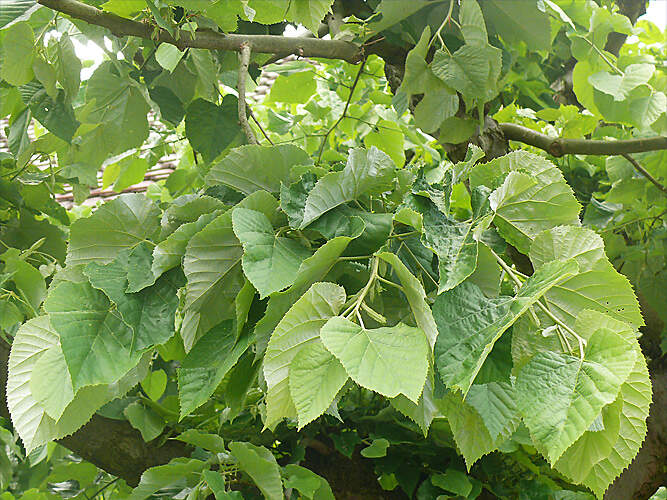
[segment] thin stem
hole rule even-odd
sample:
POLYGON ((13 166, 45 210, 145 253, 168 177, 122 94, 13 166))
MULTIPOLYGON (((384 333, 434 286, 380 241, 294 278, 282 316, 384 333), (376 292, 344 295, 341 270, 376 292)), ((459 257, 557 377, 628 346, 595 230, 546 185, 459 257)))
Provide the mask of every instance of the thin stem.
POLYGON ((339 262, 340 261, 346 261, 363 260, 368 259, 373 257, 373 255, 366 255, 364 256, 344 256, 338 257, 339 262))
POLYGON ((351 102, 354 92, 364 68, 366 60, 365 58, 361 63, 361 64, 354 81, 350 89, 350 92, 342 113, 338 119, 326 133, 324 136, 319 150, 318 157, 316 164, 319 165, 322 157, 323 151, 329 136, 331 133, 340 123, 345 117, 349 106, 351 102))
POLYGON ((374 257, 372 261, 371 268, 371 272, 368 280, 366 284, 359 294, 355 302, 342 314, 350 316, 353 315, 358 315, 362 304, 364 300, 378 276, 379 260, 377 257, 374 257))
POLYGON ((663 195, 667 196, 667 188, 656 179, 635 159, 627 153, 622 153, 621 156, 631 163, 634 168, 643 176, 649 181, 655 185, 663 194, 663 195))
POLYGON ((455 0, 450 0, 447 14, 445 18, 441 24, 436 32, 434 37, 430 41, 428 46, 429 50, 433 42, 437 37, 440 42, 443 49, 449 52, 445 44, 443 38, 442 40, 441 32, 449 21, 451 20, 451 17, 455 0))
POLYGON ((400 285, 390 280, 386 279, 379 275, 377 277, 378 281, 379 281, 390 286, 392 286, 404 292, 404 288, 400 285))
POLYGON ((246 114, 246 101, 245 97, 246 93, 246 80, 251 52, 251 48, 249 44, 242 44, 240 51, 240 63, 238 73, 238 83, 237 87, 238 95, 238 112, 239 122, 245 134, 247 139, 250 144, 259 144, 248 122, 246 114))
POLYGON ((267 133, 262 126, 255 116, 250 107, 248 106, 247 110, 251 118, 255 123, 266 139, 269 143, 269 144, 273 146, 275 145, 268 135, 267 133))

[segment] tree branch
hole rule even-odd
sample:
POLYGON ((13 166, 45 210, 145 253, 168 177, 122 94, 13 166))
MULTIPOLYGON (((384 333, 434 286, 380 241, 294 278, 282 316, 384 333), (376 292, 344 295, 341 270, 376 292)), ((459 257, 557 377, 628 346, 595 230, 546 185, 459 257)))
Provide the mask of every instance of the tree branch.
POLYGON ((637 161, 627 153, 623 153, 622 156, 631 163, 636 170, 643 176, 652 183, 660 190, 662 191, 665 196, 667 196, 667 188, 663 185, 657 180, 645 169, 637 161))
POLYGON ((246 80, 251 52, 251 47, 247 44, 242 44, 240 52, 240 63, 238 73, 238 82, 237 86, 238 96, 238 112, 239 122, 250 144, 259 144, 248 122, 246 114, 246 80))
POLYGON ((223 34, 207 30, 198 30, 193 37, 183 32, 181 38, 176 39, 164 29, 158 29, 154 26, 125 18, 109 13, 75 0, 38 0, 38 3, 51 9, 91 24, 107 28, 116 36, 134 36, 152 40, 156 42, 172 44, 183 50, 187 48, 199 48, 240 52, 245 43, 255 52, 275 54, 296 54, 303 57, 315 57, 344 60, 353 63, 359 62, 363 57, 363 49, 352 43, 339 40, 325 40, 313 38, 287 37, 276 35, 257 35, 223 34))
POLYGON ((560 157, 566 154, 611 155, 619 155, 667 149, 667 137, 660 136, 644 139, 616 140, 594 140, 576 139, 554 138, 519 125, 510 123, 502 123, 500 126, 506 138, 542 149, 554 156, 560 157))

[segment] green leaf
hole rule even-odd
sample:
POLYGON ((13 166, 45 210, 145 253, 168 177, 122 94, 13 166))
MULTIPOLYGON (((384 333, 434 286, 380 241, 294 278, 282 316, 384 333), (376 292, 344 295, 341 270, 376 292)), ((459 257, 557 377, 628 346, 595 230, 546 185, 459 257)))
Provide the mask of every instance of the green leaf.
POLYGON ((293 0, 288 3, 289 9, 286 16, 286 20, 301 24, 307 28, 317 36, 319 26, 333 5, 334 0, 293 0))
POLYGON ((215 434, 205 433, 196 429, 189 429, 172 439, 175 439, 201 448, 214 453, 225 453, 224 441, 219 435, 215 434))
POLYGON ((226 94, 220 106, 200 98, 195 100, 188 106, 185 121, 185 133, 194 151, 201 154, 205 162, 210 163, 227 147, 237 145, 242 142, 242 135, 237 115, 237 99, 234 95, 226 94))
POLYGON ((143 440, 147 442, 152 440, 159 436, 166 426, 166 422, 156 412, 151 409, 146 407, 137 400, 126 407, 123 413, 134 428, 140 431, 143 440))
POLYGON ((342 317, 332 317, 322 328, 320 333, 324 346, 340 360, 349 376, 361 386, 379 393, 387 397, 395 397, 401 393, 416 404, 423 389, 426 378, 430 348, 427 337, 421 329, 401 324, 395 326, 375 329, 365 329, 342 317))
POLYGON ((314 173, 307 173, 302 175, 299 181, 289 184, 285 182, 281 182, 280 193, 280 208, 288 217, 290 227, 295 228, 299 228, 303 221, 303 215, 308 194, 313 188, 318 180, 314 173))
POLYGON ((472 490, 472 483, 466 474, 458 470, 449 468, 442 474, 434 474, 431 478, 431 482, 436 486, 450 492, 464 497, 468 497, 472 490))
MULTIPOLYGON (((208 486, 214 495, 217 500, 227 500, 233 498, 225 490, 225 482, 224 475, 217 471, 213 471, 209 470, 207 471, 203 471, 202 475, 208 486)), ((238 492, 233 492, 237 494, 242 495, 238 492)))
POLYGON ((127 188, 144 180, 145 174, 149 167, 148 160, 134 155, 130 155, 121 159, 117 162, 106 166, 104 170, 103 179, 103 189, 109 186, 113 183, 115 192, 120 192, 127 188))
POLYGON ((588 78, 589 83, 596 89, 612 96, 615 101, 621 101, 627 98, 632 90, 641 85, 647 84, 651 78, 655 70, 655 66, 651 64, 631 64, 625 68, 623 75, 618 75, 605 72, 599 72, 592 75, 588 78))
POLYGON ((132 329, 125 324, 113 305, 102 292, 97 290, 87 283, 65 281, 50 290, 43 307, 49 314, 52 325, 60 337, 60 342, 69 370, 75 392, 86 385, 107 384, 116 382, 138 364, 141 354, 134 349, 134 337, 132 329))
POLYGON ((45 90, 40 90, 34 94, 30 100, 29 105, 31 111, 34 117, 46 128, 56 136, 70 143, 80 123, 74 116, 74 111, 71 104, 65 102, 65 94, 63 90, 58 91, 57 96, 55 100, 49 96, 45 90))
POLYGON ((435 348, 435 366, 447 387, 460 389, 465 396, 494 345, 506 330, 533 304, 548 290, 560 281, 576 274, 578 267, 574 260, 550 262, 539 268, 523 285, 514 297, 486 298, 475 284, 465 282, 453 289, 438 296, 433 306, 433 312, 438 328, 439 333, 435 348))
POLYGON ((244 335, 236 342, 236 331, 232 320, 226 320, 208 331, 195 345, 182 362, 178 374, 179 399, 180 403, 180 418, 182 419, 208 400, 224 377, 231 369, 253 341, 252 335, 244 335))
POLYGON ((404 135, 400 128, 395 122, 387 120, 379 120, 376 124, 374 129, 364 137, 364 145, 368 148, 376 147, 381 151, 387 154, 396 166, 401 167, 405 164, 404 141, 404 135))
POLYGON ((477 265, 478 243, 474 236, 474 224, 466 222, 458 222, 439 211, 433 204, 429 204, 429 210, 423 213, 424 245, 432 250, 438 257, 439 280, 438 293, 449 290, 457 286, 473 273, 477 265))
POLYGON ((149 89, 150 99, 158 105, 161 119, 174 126, 178 126, 185 115, 185 109, 182 102, 176 94, 170 89, 164 86, 156 86, 149 89))
POLYGON ((179 63, 184 54, 179 48, 171 44, 165 43, 161 43, 155 53, 155 59, 162 67, 172 73, 179 63))
POLYGON ((334 500, 335 498, 331 489, 326 479, 305 468, 295 464, 287 464, 283 469, 286 475, 284 482, 285 488, 292 488, 297 490, 306 498, 316 500, 334 500))
POLYGON ((174 200, 172 204, 164 211, 161 221, 162 231, 162 238, 171 234, 182 225, 187 223, 196 222, 201 215, 212 213, 219 210, 222 212, 228 208, 221 200, 207 195, 184 195, 174 200))
POLYGON ((80 89, 81 61, 76 54, 73 43, 68 33, 61 33, 60 39, 49 44, 48 51, 51 59, 55 68, 57 80, 62 86, 65 92, 68 101, 72 101, 78 94, 80 89))
POLYGON ((210 185, 223 184, 231 187, 245 194, 249 194, 258 190, 264 190, 270 192, 279 192, 281 188, 281 182, 287 182, 292 167, 296 165, 311 165, 312 161, 306 152, 296 146, 289 144, 274 146, 247 145, 236 148, 231 151, 212 167, 206 177, 206 183, 210 185))
MULTIPOLYGON (((61 417, 56 421, 47 415, 30 390, 31 379, 36 376, 34 369, 41 354, 58 344, 58 335, 50 324, 48 316, 40 316, 25 323, 18 331, 13 341, 8 366, 7 401, 13 424, 22 440, 28 453, 49 441, 62 438, 72 433, 87 422, 94 412, 110 400, 123 395, 143 378, 147 372, 149 357, 145 356, 141 363, 116 384, 85 387, 78 392, 62 413, 61 417)), ((55 373, 65 373, 61 368, 57 372, 41 373, 44 378, 44 387, 49 386, 52 391, 55 373)), ((63 393, 73 393, 70 378, 56 381, 63 393)))
POLYGON ((70 227, 70 240, 66 262, 70 266, 92 262, 103 264, 113 261, 121 250, 134 247, 143 241, 155 239, 159 231, 159 211, 152 201, 141 194, 123 194, 117 198, 104 204, 89 217, 76 220, 70 227))
POLYGON ((606 328, 600 328, 591 335, 587 344, 584 358, 550 351, 539 352, 518 372, 516 384, 517 405, 534 441, 553 465, 569 447, 589 428, 604 406, 613 402, 619 393, 622 384, 628 377, 635 363, 637 354, 627 339, 606 328))
POLYGON ((335 357, 319 342, 311 342, 302 347, 293 358, 289 365, 289 383, 290 395, 297 413, 299 430, 320 416, 330 407, 336 396, 348 379, 345 369, 335 357))
POLYGON ((55 344, 41 354, 34 365, 32 375, 30 379, 30 391, 35 399, 44 410, 48 416, 57 421, 74 398, 74 394, 67 365, 60 345, 55 344), (61 382, 58 390, 53 390, 55 380, 61 382))
POLYGON ((46 286, 44 278, 38 269, 37 269, 25 261, 25 257, 21 255, 17 249, 11 248, 2 254, 0 254, 0 258, 5 264, 3 272, 9 274, 24 304, 28 305, 32 314, 36 314, 39 309, 46 294, 46 286))
POLYGON ((4 28, 5 26, 21 17, 37 7, 35 0, 8 0, 3 3, 2 11, 0 9, 0 28, 4 28))
POLYGON ((133 489, 131 494, 127 498, 130 500, 144 500, 160 490, 171 487, 182 489, 183 487, 194 486, 199 479, 201 471, 209 465, 205 462, 200 460, 179 457, 172 460, 167 464, 149 468, 143 472, 138 486, 133 489))
POLYGON ((56 98, 58 91, 56 87, 56 75, 54 67, 49 64, 45 59, 39 56, 34 59, 33 65, 33 69, 36 79, 41 83, 49 97, 56 98))
POLYGON ((546 304, 554 315, 573 328, 577 316, 583 309, 591 309, 607 314, 616 319, 630 324, 634 328, 638 328, 644 324, 636 297, 628 280, 615 270, 604 254, 604 244, 601 237, 591 230, 577 227, 565 226, 545 231, 536 237, 531 248, 530 257, 535 267, 551 260, 571 258, 575 259, 579 265, 579 273, 560 283, 545 295, 546 304))
POLYGON ((383 437, 378 439, 374 439, 372 443, 368 446, 360 451, 361 455, 366 458, 380 458, 386 456, 389 445, 389 441, 383 437))
POLYGON ((19 22, 12 25, 4 31, 4 42, 2 46, 2 66, 0 75, 9 85, 19 86, 30 82, 34 76, 32 65, 35 55, 33 51, 35 43, 33 30, 27 22, 19 22))
POLYGON ((278 102, 294 104, 302 104, 307 102, 310 97, 314 95, 317 90, 317 83, 315 79, 315 71, 301 71, 288 74, 282 74, 277 77, 271 87, 269 95, 265 102, 278 102))
POLYGON ((301 228, 305 227, 328 211, 344 203, 352 201, 365 194, 378 194, 390 188, 393 178, 395 168, 389 156, 372 146, 368 151, 361 149, 351 150, 346 166, 343 171, 330 173, 321 178, 310 192, 307 198, 301 228))
POLYGON ((142 388, 148 397, 153 401, 158 401, 164 393, 167 383, 167 376, 164 370, 159 369, 149 373, 144 380, 140 382, 142 388))
POLYGON ((229 448, 233 456, 238 460, 240 469, 248 473, 249 475, 268 500, 283 500, 283 493, 282 484, 279 467, 273 454, 266 448, 257 446, 244 442, 233 442, 229 444, 229 448))
POLYGON ((459 99, 457 94, 450 91, 444 84, 440 83, 440 88, 434 89, 425 94, 421 101, 417 105, 414 110, 415 125, 424 131, 430 133, 438 131, 442 123, 455 115, 459 108, 459 99))
POLYGON ((305 258, 310 256, 311 252, 293 239, 276 235, 268 218, 260 212, 242 208, 235 208, 232 215, 232 220, 234 232, 242 244, 244 249, 242 264, 244 273, 260 294, 260 300, 274 292, 285 289, 293 283, 299 268, 305 258))
POLYGON ((422 431, 427 438, 430 426, 434 418, 439 412, 434 400, 433 388, 434 382, 433 377, 433 373, 429 372, 421 396, 416 404, 401 394, 391 400, 391 404, 401 413, 416 423, 422 431))
MULTIPOLYGON (((296 408, 290 394, 289 379, 290 366, 300 350, 310 344, 319 343, 320 330, 327 320, 339 313, 345 301, 346 296, 344 288, 332 283, 314 283, 292 306, 273 330, 264 357, 264 376, 268 387, 266 397, 266 419, 265 426, 271 428, 283 418, 290 418, 296 416, 296 408)), ((300 428, 308 422, 304 420, 319 408, 315 407, 308 412, 306 406, 308 402, 301 399, 304 416, 299 419, 300 428)), ((315 415, 311 420, 320 415, 315 415)), ((335 379, 332 384, 336 385, 335 379)))
POLYGON ((479 5, 476 0, 463 0, 460 8, 459 15, 460 29, 466 44, 470 45, 485 46, 488 42, 488 37, 485 22, 479 5))
POLYGON ((538 1, 512 0, 487 0, 482 3, 482 9, 487 22, 500 36, 503 40, 511 44, 516 44, 524 41, 529 50, 537 51, 548 50, 551 45, 551 28, 548 14, 538 6, 538 1))
POLYGON ((121 152, 141 145, 148 136, 149 129, 148 125, 147 114, 150 108, 138 84, 130 78, 117 75, 113 64, 109 61, 101 64, 96 70, 88 81, 86 91, 86 103, 91 103, 92 108, 84 121, 88 123, 104 123, 105 135, 105 140, 114 145, 111 149, 117 152, 121 152))

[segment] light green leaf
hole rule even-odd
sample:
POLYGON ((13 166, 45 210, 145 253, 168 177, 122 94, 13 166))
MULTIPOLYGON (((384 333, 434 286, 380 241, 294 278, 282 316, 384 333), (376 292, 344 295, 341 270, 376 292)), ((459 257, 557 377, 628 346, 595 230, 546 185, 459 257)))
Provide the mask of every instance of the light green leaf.
POLYGON ((283 469, 286 475, 284 479, 284 484, 286 488, 292 488, 297 490, 306 498, 316 500, 334 500, 335 498, 331 489, 326 479, 305 468, 295 464, 288 464, 283 469))
POLYGON ((19 86, 30 82, 34 76, 32 65, 35 55, 33 51, 35 43, 34 35, 33 31, 28 22, 19 22, 12 25, 4 31, 4 42, 2 46, 2 66, 0 75, 9 85, 19 86))
POLYGON ((293 239, 277 236, 268 218, 260 212, 242 208, 235 208, 232 215, 233 230, 243 246, 244 250, 242 265, 244 273, 260 294, 261 299, 277 291, 283 290, 294 282, 296 275, 303 260, 311 255, 310 251, 293 239))
POLYGON ((208 467, 207 463, 201 460, 184 458, 179 458, 172 459, 168 464, 149 468, 142 473, 139 485, 133 489, 131 494, 126 498, 129 500, 144 500, 160 490, 165 488, 172 487, 181 489, 188 486, 193 486, 199 481, 200 473, 203 469, 208 467))
POLYGON ((454 116, 459 108, 459 99, 457 94, 450 91, 444 84, 440 83, 440 88, 429 90, 415 108, 414 113, 415 125, 423 130, 424 132, 431 133, 438 131, 443 121, 454 116))
MULTIPOLYGON (((82 388, 64 410, 61 417, 56 421, 47 415, 30 390, 31 378, 35 375, 34 370, 41 354, 58 344, 58 335, 50 324, 48 316, 40 316, 25 323, 18 331, 13 342, 8 365, 7 404, 15 427, 28 452, 53 440, 62 438, 72 433, 87 422, 96 410, 112 399, 122 396, 145 376, 148 368, 149 356, 145 356, 140 363, 116 384, 92 386, 82 388)), ((68 377, 57 382, 63 393, 73 393, 71 381, 68 377)), ((55 373, 66 373, 62 368, 48 374, 40 373, 44 377, 49 379, 52 390, 55 373)))
POLYGON ((472 490, 472 483, 466 474, 458 470, 449 468, 442 474, 434 474, 431 478, 431 482, 436 486, 445 490, 466 498, 468 497, 472 490))
POLYGON ((44 59, 40 55, 33 60, 33 69, 36 79, 41 83, 49 97, 53 99, 57 98, 56 77, 55 68, 44 59))
POLYGON ((243 193, 248 194, 258 190, 264 190, 270 192, 280 192, 281 182, 288 182, 291 167, 298 165, 311 165, 312 161, 306 152, 296 146, 289 144, 274 146, 247 145, 236 148, 231 151, 212 167, 206 177, 206 183, 210 185, 221 184, 229 186, 243 193))
POLYGON ((0 256, 0 260, 5 263, 3 272, 8 274, 13 282, 24 304, 28 306, 32 313, 36 314, 39 309, 46 294, 46 286, 44 278, 38 269, 29 264, 21 254, 18 249, 10 248, 0 256))
POLYGON ((368 151, 361 149, 351 150, 344 170, 330 173, 321 178, 310 192, 307 199, 301 228, 305 227, 328 211, 340 205, 356 199, 360 196, 366 194, 378 194, 390 188, 392 183, 395 168, 389 156, 372 146, 368 151))
POLYGON ((378 439, 374 439, 372 443, 368 446, 360 451, 361 455, 366 458, 380 458, 386 456, 389 445, 389 441, 383 437, 378 439))
POLYGON ((303 215, 308 194, 313 188, 318 180, 315 174, 307 173, 302 175, 299 181, 290 184, 286 182, 281 182, 280 193, 280 208, 288 217, 290 227, 295 228, 299 228, 303 221, 303 215))
POLYGON ((605 313, 618 320, 628 323, 634 328, 638 328, 644 324, 636 297, 628 280, 614 269, 604 253, 604 244, 601 237, 591 230, 577 227, 565 226, 545 231, 536 237, 531 248, 530 257, 534 266, 540 266, 551 260, 573 258, 579 263, 579 273, 560 283, 545 295, 546 304, 554 315, 573 328, 577 316, 583 309, 590 309, 605 313))
POLYGON ((155 239, 159 231, 159 209, 147 198, 141 194, 123 194, 117 198, 104 204, 89 217, 76 220, 70 227, 70 241, 66 261, 69 266, 73 266, 90 262, 107 263, 115 259, 119 251, 128 248, 132 248, 144 241, 155 239))
POLYGON ((479 5, 476 0, 463 0, 460 7, 459 16, 460 29, 466 44, 470 45, 485 46, 488 42, 488 37, 485 22, 479 5))
POLYGON ((551 45, 551 28, 548 14, 538 6, 538 1, 514 0, 485 0, 481 4, 487 24, 500 35, 503 40, 511 44, 516 44, 520 42, 525 42, 528 49, 534 51, 548 50, 551 45))
POLYGON ((516 383, 517 405, 532 436, 551 464, 555 463, 566 450, 589 428, 604 406, 615 400, 623 383, 628 377, 635 363, 637 353, 626 339, 609 329, 601 328, 592 334, 586 346, 584 359, 566 354, 548 351, 538 353, 519 372, 516 383))
POLYGON ((152 440, 159 436, 167 425, 161 416, 151 409, 146 407, 137 400, 126 407, 123 412, 132 427, 140 431, 143 440, 147 442, 152 440))
POLYGON ((320 416, 330 407, 336 396, 348 379, 345 369, 335 357, 319 342, 310 342, 300 349, 289 364, 289 383, 290 395, 297 413, 299 430, 320 416))
POLYGON ((589 83, 598 90, 612 96, 615 101, 621 101, 627 98, 630 92, 637 87, 648 83, 652 76, 656 67, 652 64, 631 64, 625 68, 623 75, 618 75, 605 72, 599 72, 592 75, 588 78, 589 83))
POLYGON ((360 385, 388 397, 395 397, 400 394, 417 403, 425 383, 430 349, 427 337, 421 329, 401 324, 395 326, 375 329, 365 329, 342 317, 332 317, 321 329, 320 336, 325 347, 340 360, 349 376, 360 385))
MULTIPOLYGON (((225 491, 225 481, 224 476, 221 472, 209 470, 202 472, 202 476, 206 482, 207 485, 214 495, 216 500, 228 500, 235 497, 233 497, 225 491)), ((242 497, 240 492, 229 492, 232 493, 238 494, 241 499, 242 497)))
POLYGON ((345 301, 346 296, 344 288, 332 283, 315 283, 292 306, 277 325, 270 338, 264 358, 264 375, 268 388, 266 396, 267 413, 265 426, 271 428, 283 418, 296 417, 296 409, 290 394, 289 379, 290 366, 298 352, 307 345, 319 342, 320 330, 327 320, 339 313, 345 301))
POLYGON ((238 460, 240 469, 248 473, 249 475, 268 500, 280 500, 284 499, 279 467, 273 454, 266 448, 257 446, 244 442, 233 442, 229 444, 229 448, 233 456, 238 460))
POLYGON ((68 101, 72 101, 77 95, 80 89, 81 61, 76 54, 73 43, 68 33, 61 33, 60 39, 56 41, 53 38, 48 48, 49 55, 55 67, 57 80, 62 86, 65 91, 68 101))
POLYGON ((30 379, 30 391, 35 399, 44 410, 48 416, 57 421, 74 398, 74 394, 68 369, 60 344, 54 344, 41 354, 34 365, 32 375, 30 379), (58 390, 53 390, 54 381, 60 382, 58 390))
POLYGON ((288 4, 290 9, 287 11, 286 20, 301 24, 307 28, 317 36, 319 26, 322 21, 330 10, 334 0, 291 0, 288 4))
POLYGON ((400 128, 395 122, 387 120, 379 120, 376 124, 375 129, 368 133, 364 138, 364 145, 368 148, 376 147, 381 151, 387 154, 396 166, 401 167, 405 164, 404 141, 404 135, 400 128))
POLYGON ((508 382, 491 382, 484 384, 473 384, 466 397, 466 403, 475 409, 481 418, 492 440, 497 443, 509 437, 517 428, 520 420, 520 416, 515 401, 516 397, 514 387, 508 382))
POLYGON ((36 0, 9 0, 4 2, 1 10, 0 11, 0 28, 3 28, 10 23, 14 22, 18 19, 27 14, 32 10, 40 7, 36 5, 36 0))
MULTIPOLYGON (((399 3, 394 0, 382 0, 375 10, 383 15, 378 21, 377 17, 372 23, 369 23, 370 33, 366 36, 368 38, 391 27, 410 16, 431 3, 431 0, 414 0, 408 3, 399 3)), ((427 43, 430 35, 430 29, 429 34, 426 39, 427 43)))
POLYGON ((204 449, 216 453, 221 453, 225 452, 224 441, 219 435, 215 434, 205 433, 196 429, 187 429, 187 430, 174 438, 172 438, 204 449))
POLYGON ((522 286, 514 297, 486 298, 477 286, 467 282, 438 296, 433 306, 433 312, 438 328, 439 333, 435 348, 435 366, 447 387, 460 389, 465 396, 495 343, 516 320, 549 289, 559 282, 577 273, 578 267, 574 260, 550 262, 539 268, 522 286))
POLYGON ((164 393, 167 383, 167 375, 163 369, 159 369, 151 372, 140 382, 142 388, 148 397, 153 401, 158 401, 164 393))
POLYGON ((271 87, 269 95, 265 102, 277 102, 295 104, 304 104, 317 92, 317 83, 315 79, 315 71, 310 71, 301 71, 288 74, 280 74, 276 79, 271 87))
POLYGON ((208 400, 224 377, 231 369, 253 341, 252 335, 244 335, 236 342, 236 331, 232 320, 226 320, 209 330, 195 345, 182 362, 178 374, 179 399, 180 403, 180 418, 182 419, 208 400))
POLYGON ((226 94, 220 106, 200 98, 195 100, 188 106, 185 121, 185 133, 193 149, 202 155, 205 162, 210 163, 224 150, 229 146, 234 146, 240 144, 242 140, 242 135, 237 115, 237 97, 231 94, 226 94))
POLYGON ((525 173, 514 171, 509 173, 502 186, 495 190, 489 198, 491 209, 495 211, 494 223, 503 237, 523 253, 527 253, 533 238, 542 231, 563 224, 570 224, 579 225, 578 215, 581 207, 569 187, 564 181, 550 184, 543 184, 530 175, 525 173))
POLYGON ((167 43, 161 43, 155 53, 155 59, 163 68, 171 72, 176 68, 184 54, 184 53, 175 46, 167 43))
POLYGON ((401 413, 416 423, 422 431, 425 437, 427 437, 430 426, 434 418, 439 412, 434 400, 433 387, 434 383, 433 378, 433 373, 429 372, 421 395, 417 403, 412 402, 408 398, 401 394, 391 400, 391 404, 401 413))

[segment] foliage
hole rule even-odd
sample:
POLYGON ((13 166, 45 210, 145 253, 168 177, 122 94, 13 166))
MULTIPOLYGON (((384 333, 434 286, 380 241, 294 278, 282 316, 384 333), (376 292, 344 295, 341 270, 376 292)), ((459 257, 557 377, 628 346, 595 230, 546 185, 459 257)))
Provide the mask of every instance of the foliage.
MULTIPOLYGON (((666 35, 645 20, 635 27, 608 2, 434 1, 399 9, 387 0, 345 18, 335 37, 372 47, 379 36, 407 53, 400 86, 387 79, 390 61, 370 53, 359 63, 300 59, 277 65, 266 54, 252 53, 250 77, 262 68, 279 74, 266 100, 251 104, 260 144, 249 144, 238 122, 237 59, 234 53, 182 47, 136 37, 116 37, 97 26, 18 0, 0 8, 0 116, 7 117, 7 152, 0 152, 1 267, 0 330, 11 347, 6 397, 11 417, 0 431, 0 486, 16 497, 168 497, 280 498, 290 490, 307 499, 334 498, 335 485, 308 467, 307 450, 315 441, 334 453, 368 462, 383 490, 400 490, 414 498, 477 498, 483 489, 500 498, 599 498, 630 463, 643 444, 652 391, 646 359, 637 339, 644 323, 635 290, 665 321, 667 198, 625 158, 571 155, 557 159, 532 146, 493 157, 474 144, 489 116, 556 137, 619 140, 667 134, 666 35), (56 441, 77 431, 96 413, 134 426, 148 443, 184 442, 190 454, 144 471, 135 489, 71 455, 56 441), (92 209, 80 204, 66 210, 55 198, 69 185, 78 204, 102 181, 119 192, 138 181, 161 157, 177 157, 174 173, 141 193, 125 193, 92 209), (82 81, 77 39, 92 40, 105 48, 105 60, 82 81), (552 84, 570 58, 576 105, 555 105, 552 84), (638 36, 615 55, 604 48, 611 31, 638 36)), ((186 39, 199 28, 246 34, 283 32, 287 20, 316 31, 333 1, 92 1, 85 2, 186 39)), ((658 184, 667 178, 665 150, 635 155, 658 184)))

